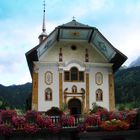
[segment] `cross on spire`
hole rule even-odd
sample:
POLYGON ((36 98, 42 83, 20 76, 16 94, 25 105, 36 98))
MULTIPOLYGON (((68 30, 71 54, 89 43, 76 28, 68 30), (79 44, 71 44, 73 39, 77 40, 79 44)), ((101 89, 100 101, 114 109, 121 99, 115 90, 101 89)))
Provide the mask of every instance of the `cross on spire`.
POLYGON ((71 17, 74 19, 72 20, 75 20, 75 16, 71 17))

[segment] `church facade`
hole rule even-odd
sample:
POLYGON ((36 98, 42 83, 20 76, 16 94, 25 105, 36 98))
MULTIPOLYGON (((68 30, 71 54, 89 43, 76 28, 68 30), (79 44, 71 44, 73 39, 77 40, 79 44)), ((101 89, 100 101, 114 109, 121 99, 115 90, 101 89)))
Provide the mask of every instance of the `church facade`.
POLYGON ((80 23, 73 19, 73 20, 65 24, 58 26, 47 36, 44 29, 43 32, 39 37, 40 43, 35 47, 26 53, 27 61, 32 78, 32 110, 45 111, 49 109, 53 106, 58 107, 61 109, 63 105, 67 105, 70 110, 71 114, 79 114, 87 112, 92 107, 92 103, 96 103, 101 106, 106 108, 109 110, 114 110, 115 106, 114 83, 114 72, 126 61, 127 57, 118 50, 112 46, 112 45, 100 32, 97 28, 80 23))

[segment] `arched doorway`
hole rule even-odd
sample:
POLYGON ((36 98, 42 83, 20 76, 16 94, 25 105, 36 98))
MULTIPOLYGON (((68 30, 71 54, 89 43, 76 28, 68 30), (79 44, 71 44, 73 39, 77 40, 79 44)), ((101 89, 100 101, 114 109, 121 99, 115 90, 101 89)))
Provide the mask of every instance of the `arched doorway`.
POLYGON ((71 99, 68 103, 68 107, 70 110, 71 115, 76 115, 81 114, 81 107, 82 109, 81 105, 81 101, 78 99, 71 99))

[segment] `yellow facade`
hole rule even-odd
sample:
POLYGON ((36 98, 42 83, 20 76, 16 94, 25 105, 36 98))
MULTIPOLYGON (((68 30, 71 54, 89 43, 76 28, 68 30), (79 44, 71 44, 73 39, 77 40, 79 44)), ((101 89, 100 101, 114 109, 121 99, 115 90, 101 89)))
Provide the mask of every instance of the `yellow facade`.
POLYGON ((32 110, 38 110, 38 73, 34 72, 33 73, 33 79, 32 84, 33 82, 32 89, 32 110))

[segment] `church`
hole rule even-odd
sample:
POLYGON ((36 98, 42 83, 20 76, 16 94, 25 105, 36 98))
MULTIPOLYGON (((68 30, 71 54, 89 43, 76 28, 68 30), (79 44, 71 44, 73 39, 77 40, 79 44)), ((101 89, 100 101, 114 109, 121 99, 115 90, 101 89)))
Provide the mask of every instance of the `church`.
POLYGON ((114 74, 126 60, 128 58, 113 46, 102 34, 98 29, 92 26, 86 25, 77 21, 73 17, 73 20, 65 24, 61 25, 57 27, 48 35, 46 34, 45 19, 45 11, 44 9, 43 22, 42 32, 39 38, 39 44, 35 47, 26 53, 26 57, 32 79, 32 110, 41 111, 46 111, 52 107, 59 107, 60 109, 65 105, 67 105, 69 109, 71 114, 80 114, 88 112, 92 107, 92 103, 96 103, 100 106, 104 107, 109 110, 115 110, 114 80, 114 74))

